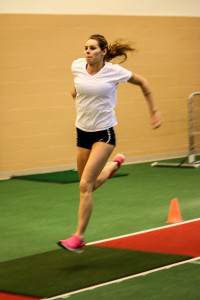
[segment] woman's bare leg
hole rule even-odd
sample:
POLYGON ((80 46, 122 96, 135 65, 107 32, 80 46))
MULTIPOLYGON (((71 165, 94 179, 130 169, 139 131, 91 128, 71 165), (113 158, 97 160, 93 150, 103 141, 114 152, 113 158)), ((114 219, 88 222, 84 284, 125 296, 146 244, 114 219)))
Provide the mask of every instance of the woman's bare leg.
POLYGON ((110 174, 118 168, 118 163, 116 162, 108 162, 105 166, 100 174, 96 180, 94 185, 93 190, 94 191, 98 188, 109 178, 110 174))
MULTIPOLYGON (((92 147, 91 151, 86 149, 80 148, 78 149, 77 158, 77 162, 78 170, 80 178, 80 201, 78 217, 78 225, 76 233, 80 238, 84 238, 83 237, 91 215, 93 207, 93 197, 92 192, 93 192, 96 180, 106 165, 107 161, 114 149, 115 146, 101 142, 97 142, 92 147)), ((109 164, 101 175, 102 181, 101 185, 109 176, 112 171, 115 170, 117 163, 112 163, 109 167, 109 164)))

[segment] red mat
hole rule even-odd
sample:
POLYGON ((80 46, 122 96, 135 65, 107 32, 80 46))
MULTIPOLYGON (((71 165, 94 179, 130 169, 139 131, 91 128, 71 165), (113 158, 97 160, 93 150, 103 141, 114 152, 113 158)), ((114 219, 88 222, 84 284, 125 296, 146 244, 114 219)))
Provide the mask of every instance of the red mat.
POLYGON ((0 300, 39 300, 39 298, 34 297, 30 297, 26 296, 13 294, 9 293, 0 292, 0 300))
POLYGON ((150 231, 143 232, 123 237, 95 243, 93 246, 111 247, 114 248, 127 249, 143 251, 150 252, 162 253, 173 254, 186 255, 196 257, 200 256, 200 219, 191 221, 166 227, 164 227, 150 231))

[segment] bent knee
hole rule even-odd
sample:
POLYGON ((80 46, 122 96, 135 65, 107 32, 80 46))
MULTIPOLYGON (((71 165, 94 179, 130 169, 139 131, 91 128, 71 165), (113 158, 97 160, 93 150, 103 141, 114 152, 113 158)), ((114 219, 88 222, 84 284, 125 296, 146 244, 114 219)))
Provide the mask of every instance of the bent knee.
POLYGON ((88 192, 92 192, 94 184, 93 182, 90 182, 84 179, 81 179, 80 184, 80 192, 84 192, 82 193, 88 192))

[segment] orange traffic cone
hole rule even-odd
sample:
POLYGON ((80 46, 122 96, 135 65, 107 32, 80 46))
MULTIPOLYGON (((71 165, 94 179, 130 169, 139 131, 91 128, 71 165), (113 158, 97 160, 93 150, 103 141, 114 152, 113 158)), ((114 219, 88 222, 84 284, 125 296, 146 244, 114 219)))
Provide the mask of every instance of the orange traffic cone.
POLYGON ((178 199, 176 198, 172 199, 171 201, 168 217, 168 218, 166 222, 167 223, 178 223, 183 221, 180 210, 178 202, 178 199))

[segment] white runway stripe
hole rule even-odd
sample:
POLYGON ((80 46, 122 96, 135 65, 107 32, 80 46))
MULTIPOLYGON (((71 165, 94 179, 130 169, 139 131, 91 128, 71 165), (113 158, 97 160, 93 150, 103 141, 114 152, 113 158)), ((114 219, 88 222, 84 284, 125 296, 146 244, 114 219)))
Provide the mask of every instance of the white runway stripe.
POLYGON ((171 227, 179 226, 189 223, 193 222, 200 221, 200 218, 196 218, 198 219, 194 219, 192 220, 186 221, 179 223, 169 225, 155 228, 147 230, 137 232, 124 235, 115 237, 102 240, 92 242, 85 244, 88 245, 92 245, 103 242, 110 241, 126 237, 137 235, 149 232, 158 231, 156 230, 161 230, 171 227))

